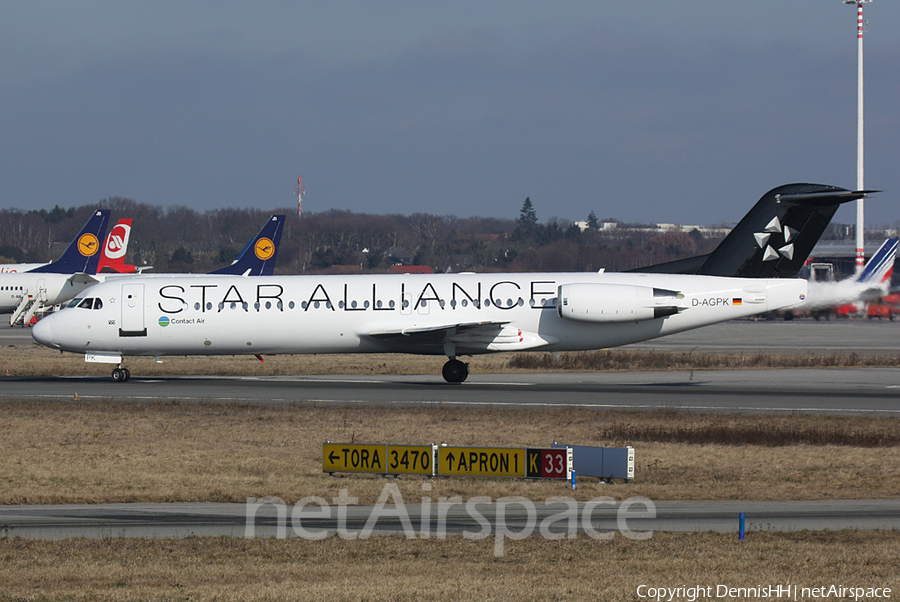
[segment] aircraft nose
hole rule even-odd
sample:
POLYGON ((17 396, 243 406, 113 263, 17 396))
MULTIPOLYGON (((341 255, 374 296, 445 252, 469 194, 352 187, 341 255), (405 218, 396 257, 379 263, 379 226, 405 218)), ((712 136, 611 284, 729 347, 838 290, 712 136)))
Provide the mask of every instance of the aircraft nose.
POLYGON ((32 328, 32 336, 35 341, 43 345, 54 348, 59 348, 59 344, 54 343, 51 324, 52 320, 47 317, 37 322, 32 328))

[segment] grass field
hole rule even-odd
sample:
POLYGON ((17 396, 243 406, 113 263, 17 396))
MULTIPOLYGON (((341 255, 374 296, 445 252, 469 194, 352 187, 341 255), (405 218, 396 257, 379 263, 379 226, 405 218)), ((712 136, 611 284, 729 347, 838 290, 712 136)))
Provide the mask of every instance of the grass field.
MULTIPOLYGON (((556 439, 576 444, 619 447, 630 444, 636 448, 636 478, 633 484, 609 486, 584 478, 576 493, 582 500, 606 494, 622 498, 640 494, 653 499, 807 499, 900 497, 900 424, 897 419, 854 417, 704 415, 670 412, 648 413, 543 410, 389 409, 286 407, 253 407, 159 403, 6 402, 0 405, 0 435, 5 455, 0 467, 0 503, 37 503, 167 501, 243 501, 248 497, 277 496, 290 503, 310 494, 332 498, 344 487, 362 503, 375 503, 385 479, 366 475, 331 477, 322 473, 322 444, 326 439, 337 442, 425 444, 440 443, 468 446, 544 447, 556 439)), ((520 495, 539 500, 567 491, 563 483, 494 479, 436 478, 433 496, 520 495)), ((397 481, 404 496, 421 497, 422 478, 404 477, 397 481)))
MULTIPOLYGON (((780 599, 753 595, 716 598, 717 586, 752 588, 768 585, 890 587, 894 598, 900 587, 896 558, 900 537, 897 532, 790 533, 753 533, 741 544, 733 534, 656 535, 642 542, 618 538, 602 542, 583 537, 573 540, 549 541, 534 537, 508 543, 505 556, 494 558, 489 540, 474 541, 456 537, 444 541, 378 537, 362 541, 324 540, 199 539, 156 541, 111 539, 50 542, 0 539, 0 602, 35 600, 98 601, 167 600, 267 601, 326 600, 330 602, 387 601, 405 602, 473 600, 502 602, 587 601, 638 601, 638 587, 712 587, 710 599, 729 600, 780 599)), ((798 596, 798 600, 851 598, 798 596)))

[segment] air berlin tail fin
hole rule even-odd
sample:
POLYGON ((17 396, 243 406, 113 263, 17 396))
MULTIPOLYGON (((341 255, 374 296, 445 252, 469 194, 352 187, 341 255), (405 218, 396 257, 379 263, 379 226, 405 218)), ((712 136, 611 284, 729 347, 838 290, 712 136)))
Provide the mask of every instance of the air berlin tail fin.
POLYGON ((97 269, 97 273, 134 273, 137 271, 136 266, 125 263, 124 258, 126 253, 132 225, 132 219, 128 218, 126 219, 120 219, 116 225, 111 231, 104 244, 97 269))

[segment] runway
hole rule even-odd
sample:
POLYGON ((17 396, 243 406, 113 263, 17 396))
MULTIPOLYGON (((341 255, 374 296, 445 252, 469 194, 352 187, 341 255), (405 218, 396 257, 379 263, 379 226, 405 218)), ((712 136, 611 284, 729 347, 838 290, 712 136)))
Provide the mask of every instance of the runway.
POLYGON ((337 534, 344 538, 389 534, 405 534, 409 537, 451 535, 494 537, 501 534, 597 534, 648 537, 651 532, 738 532, 739 513, 746 513, 746 532, 845 529, 868 530, 900 530, 900 500, 752 501, 652 501, 637 497, 615 503, 611 499, 574 503, 525 502, 519 498, 500 499, 489 503, 415 503, 378 507, 368 506, 306 505, 300 508, 273 503, 187 503, 0 506, 0 536, 40 539, 93 538, 180 538, 193 536, 266 537, 294 537, 319 538, 337 534))
POLYGON ((801 413, 841 415, 900 416, 900 369, 800 369, 786 370, 603 373, 503 374, 472 375, 467 382, 459 385, 446 384, 440 376, 205 377, 133 378, 128 383, 114 383, 109 378, 87 377, 35 378, 2 376, 3 389, 0 400, 28 400, 102 402, 110 400, 147 403, 165 401, 276 406, 347 407, 454 407, 500 409, 573 408, 592 410, 668 410, 755 413, 801 413))

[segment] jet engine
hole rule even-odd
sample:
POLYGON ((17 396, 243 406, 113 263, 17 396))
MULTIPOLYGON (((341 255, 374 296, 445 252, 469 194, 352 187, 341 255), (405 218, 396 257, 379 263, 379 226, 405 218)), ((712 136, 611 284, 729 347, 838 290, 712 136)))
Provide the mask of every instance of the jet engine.
POLYGON ((558 288, 558 314, 562 319, 595 323, 615 323, 651 320, 676 314, 684 308, 679 305, 684 295, 676 291, 643 286, 594 283, 561 284, 558 288))

